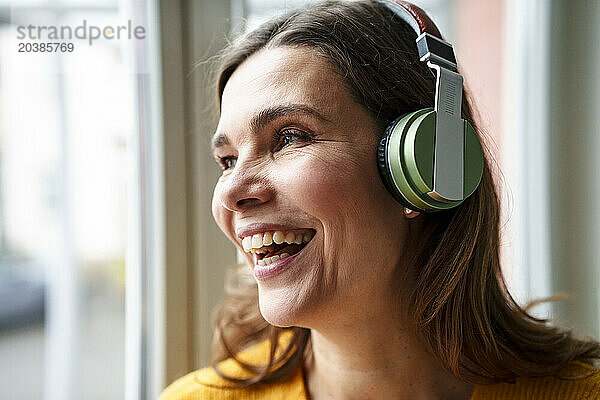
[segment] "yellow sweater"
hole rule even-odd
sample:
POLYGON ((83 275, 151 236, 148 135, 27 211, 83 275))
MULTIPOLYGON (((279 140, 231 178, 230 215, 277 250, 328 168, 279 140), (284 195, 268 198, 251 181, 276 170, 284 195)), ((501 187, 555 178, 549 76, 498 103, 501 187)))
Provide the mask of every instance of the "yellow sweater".
MULTIPOLYGON (((204 368, 181 377, 166 388, 157 400, 303 400, 307 400, 302 371, 299 367, 291 376, 284 380, 273 384, 258 386, 246 389, 226 388, 233 385, 222 378, 211 368, 204 368)), ((484 386, 476 386, 472 396, 470 400, 537 400, 593 400, 600 399, 600 373, 586 379, 573 381, 550 377, 534 379, 519 378, 515 384, 506 383, 484 386)), ((241 352, 238 357, 246 362, 255 364, 264 363, 268 356, 268 342, 264 341, 241 352)), ((218 366, 221 371, 227 375, 246 379, 250 374, 239 366, 232 358, 221 362, 218 366)), ((589 372, 593 368, 581 363, 573 363, 562 375, 582 375, 589 372)))

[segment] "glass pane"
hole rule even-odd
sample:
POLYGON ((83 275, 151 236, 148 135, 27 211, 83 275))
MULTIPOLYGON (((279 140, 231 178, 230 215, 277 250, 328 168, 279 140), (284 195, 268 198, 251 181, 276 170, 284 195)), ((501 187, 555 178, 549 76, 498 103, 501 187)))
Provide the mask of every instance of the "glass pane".
POLYGON ((88 26, 122 25, 123 11, 116 2, 106 3, 79 1, 76 8, 60 7, 29 8, 18 2, 10 2, 10 21, 0 20, 0 385, 1 399, 120 399, 124 398, 125 350, 125 277, 128 223, 127 193, 133 161, 129 147, 136 129, 135 96, 136 77, 129 64, 134 56, 133 41, 99 39, 90 45, 86 39, 65 40, 75 45, 72 52, 17 52, 21 44, 40 44, 46 40, 17 39, 17 25, 29 25, 78 27, 85 20, 88 26))

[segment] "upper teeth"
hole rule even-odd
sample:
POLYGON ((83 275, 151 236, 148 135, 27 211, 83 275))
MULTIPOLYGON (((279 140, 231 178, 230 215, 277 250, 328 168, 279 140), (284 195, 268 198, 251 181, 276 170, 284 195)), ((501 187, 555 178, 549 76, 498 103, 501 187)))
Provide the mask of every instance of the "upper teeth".
POLYGON ((242 245, 245 252, 260 253, 266 252, 266 250, 259 250, 264 246, 268 246, 274 243, 279 244, 283 243, 296 244, 306 243, 310 241, 314 235, 314 232, 310 231, 302 232, 296 232, 292 231, 285 233, 281 231, 258 233, 251 236, 247 236, 242 239, 242 245))

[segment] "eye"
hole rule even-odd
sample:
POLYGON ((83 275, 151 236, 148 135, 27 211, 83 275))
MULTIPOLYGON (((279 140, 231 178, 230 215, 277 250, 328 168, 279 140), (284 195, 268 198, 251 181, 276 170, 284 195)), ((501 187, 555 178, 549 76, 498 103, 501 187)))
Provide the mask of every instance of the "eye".
POLYGON ((277 132, 274 136, 275 148, 276 151, 281 149, 295 142, 300 141, 308 141, 311 139, 311 135, 298 129, 293 129, 289 128, 277 132))
POLYGON ((228 156, 224 157, 218 157, 218 162, 221 167, 223 171, 233 168, 235 166, 237 159, 236 157, 228 156))

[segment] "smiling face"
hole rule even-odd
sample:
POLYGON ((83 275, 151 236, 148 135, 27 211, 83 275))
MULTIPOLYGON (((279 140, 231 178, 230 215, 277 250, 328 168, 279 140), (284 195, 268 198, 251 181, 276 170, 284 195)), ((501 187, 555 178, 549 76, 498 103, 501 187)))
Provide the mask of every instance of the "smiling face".
POLYGON ((373 120, 364 108, 353 100, 338 75, 322 56, 307 48, 278 47, 259 51, 243 62, 234 72, 226 85, 222 96, 221 115, 213 143, 215 156, 225 170, 215 186, 212 208, 214 217, 219 226, 244 254, 258 282, 260 309, 266 320, 275 325, 315 327, 333 316, 355 320, 363 313, 389 299, 393 292, 391 277, 402 253, 407 227, 402 208, 386 191, 378 174, 375 158, 379 132, 373 120))

